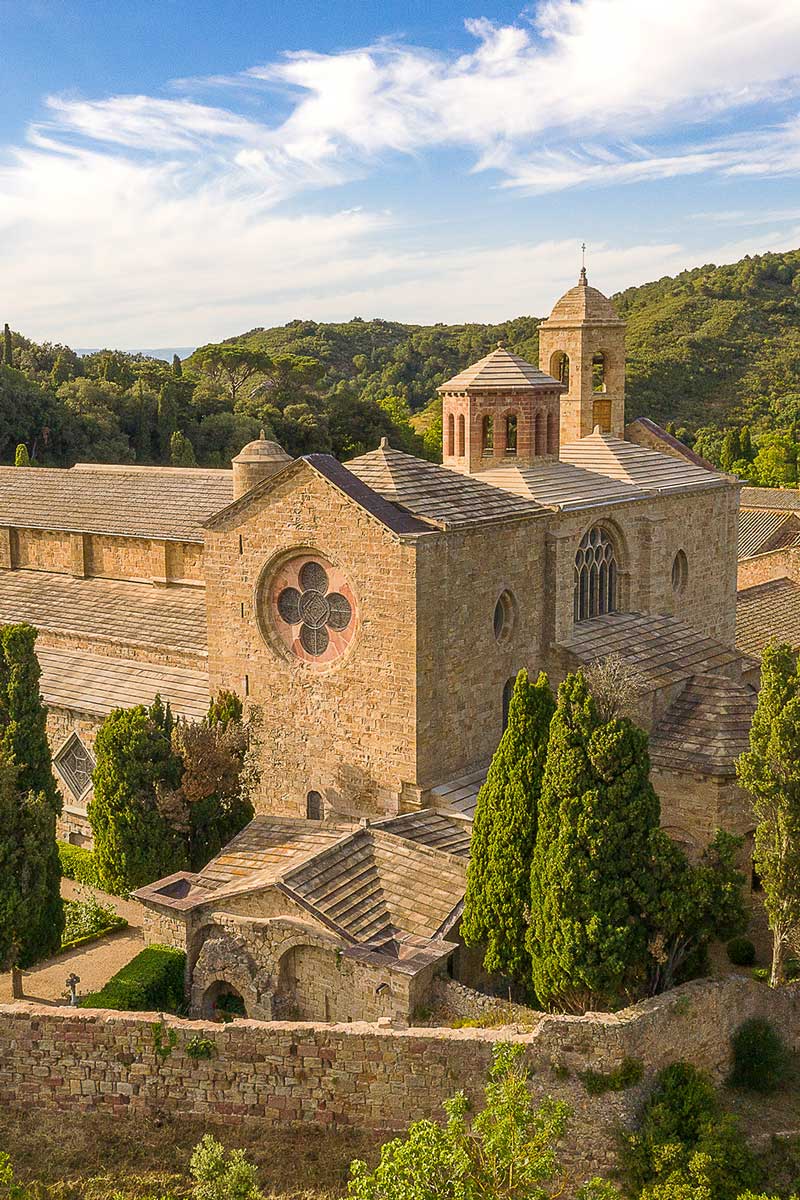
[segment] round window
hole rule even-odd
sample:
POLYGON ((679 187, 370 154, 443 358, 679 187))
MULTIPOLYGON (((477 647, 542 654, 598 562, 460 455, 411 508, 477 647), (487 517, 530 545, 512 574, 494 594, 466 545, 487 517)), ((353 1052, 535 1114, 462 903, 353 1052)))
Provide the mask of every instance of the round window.
POLYGON ((504 589, 496 603, 493 618, 493 630, 496 641, 501 644, 507 642, 511 637, 514 627, 516 615, 516 604, 512 593, 504 589))
POLYGON ((672 567, 672 585, 673 591, 677 594, 681 594, 685 589, 688 579, 688 561, 684 550, 679 550, 675 556, 672 567))
POLYGON ((341 571, 322 556, 303 554, 284 561, 259 584, 258 611, 263 633, 265 622, 285 649, 298 659, 314 667, 325 667, 340 656, 354 638, 356 607, 353 592, 341 571))

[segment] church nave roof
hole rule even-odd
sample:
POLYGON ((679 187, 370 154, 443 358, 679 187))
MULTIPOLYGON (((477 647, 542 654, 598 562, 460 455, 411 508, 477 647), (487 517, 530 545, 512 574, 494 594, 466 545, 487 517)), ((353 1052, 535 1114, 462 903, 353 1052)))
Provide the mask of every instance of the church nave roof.
POLYGON ((591 435, 561 447, 560 461, 598 474, 629 483, 647 491, 663 493, 730 484, 730 477, 704 468, 693 463, 621 439, 610 434, 596 430, 591 435))

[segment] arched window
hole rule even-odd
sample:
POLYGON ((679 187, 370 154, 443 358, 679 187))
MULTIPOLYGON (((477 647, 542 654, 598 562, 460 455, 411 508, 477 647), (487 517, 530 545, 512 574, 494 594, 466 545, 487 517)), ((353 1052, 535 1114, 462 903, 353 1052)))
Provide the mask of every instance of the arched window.
POLYGON ((516 680, 516 676, 512 676, 506 682, 503 689, 502 700, 502 725, 504 732, 507 726, 511 701, 513 694, 514 688, 516 680))
POLYGON ((547 443, 546 420, 545 413, 540 411, 535 415, 534 428, 534 453, 538 456, 544 456, 547 452, 547 443))
POLYGON ((569 387, 570 365, 569 357, 562 351, 557 351, 551 356, 550 365, 550 375, 564 385, 564 387, 569 387))
POLYGON ((552 455, 558 454, 559 448, 559 417, 556 411, 552 410, 548 413, 547 422, 547 440, 548 454, 552 455))
POLYGON ((516 414, 509 414, 506 418, 506 448, 505 453, 508 455, 516 455, 517 451, 517 432, 518 420, 516 414))
POLYGON ((575 558, 574 599, 574 620, 581 621, 616 611, 617 605, 617 582, 618 570, 614 545, 608 533, 599 526, 595 526, 584 535, 575 558))
POLYGON ((453 413, 448 414, 447 433, 446 455, 450 456, 454 456, 455 450, 455 418, 453 413))
POLYGON ((675 556, 672 567, 671 579, 673 591, 677 594, 681 594, 685 589, 688 579, 688 561, 684 550, 679 550, 675 556))
POLYGON ((493 452, 494 446, 494 420, 492 416, 484 416, 482 426, 482 449, 484 454, 493 452))
POLYGON ((606 387, 605 379, 606 365, 605 354, 602 352, 597 352, 593 355, 592 362, 592 384, 594 392, 606 392, 606 387))
POLYGON ((323 797, 319 791, 313 790, 308 792, 306 803, 306 817, 310 820, 321 821, 323 818, 323 797))
POLYGON ((458 418, 458 433, 457 454, 460 458, 465 456, 465 418, 463 414, 460 414, 458 418))

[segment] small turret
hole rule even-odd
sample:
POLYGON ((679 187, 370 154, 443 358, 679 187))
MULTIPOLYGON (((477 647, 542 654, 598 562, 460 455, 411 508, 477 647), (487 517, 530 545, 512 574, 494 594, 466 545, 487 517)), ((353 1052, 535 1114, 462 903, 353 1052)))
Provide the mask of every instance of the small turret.
POLYGON ((262 428, 259 438, 247 444, 232 461, 233 475, 233 499, 237 499, 261 481, 271 477, 293 460, 277 442, 266 439, 265 432, 262 428))

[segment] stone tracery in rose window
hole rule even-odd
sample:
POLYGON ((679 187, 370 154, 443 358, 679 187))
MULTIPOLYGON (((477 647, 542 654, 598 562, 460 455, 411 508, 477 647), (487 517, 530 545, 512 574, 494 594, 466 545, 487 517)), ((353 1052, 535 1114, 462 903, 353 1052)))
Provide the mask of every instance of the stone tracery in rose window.
POLYGON ((355 599, 345 576, 335 566, 318 556, 299 556, 284 563, 278 568, 270 588, 269 605, 273 628, 285 646, 298 658, 314 666, 323 666, 333 661, 347 648, 355 632, 355 599))

